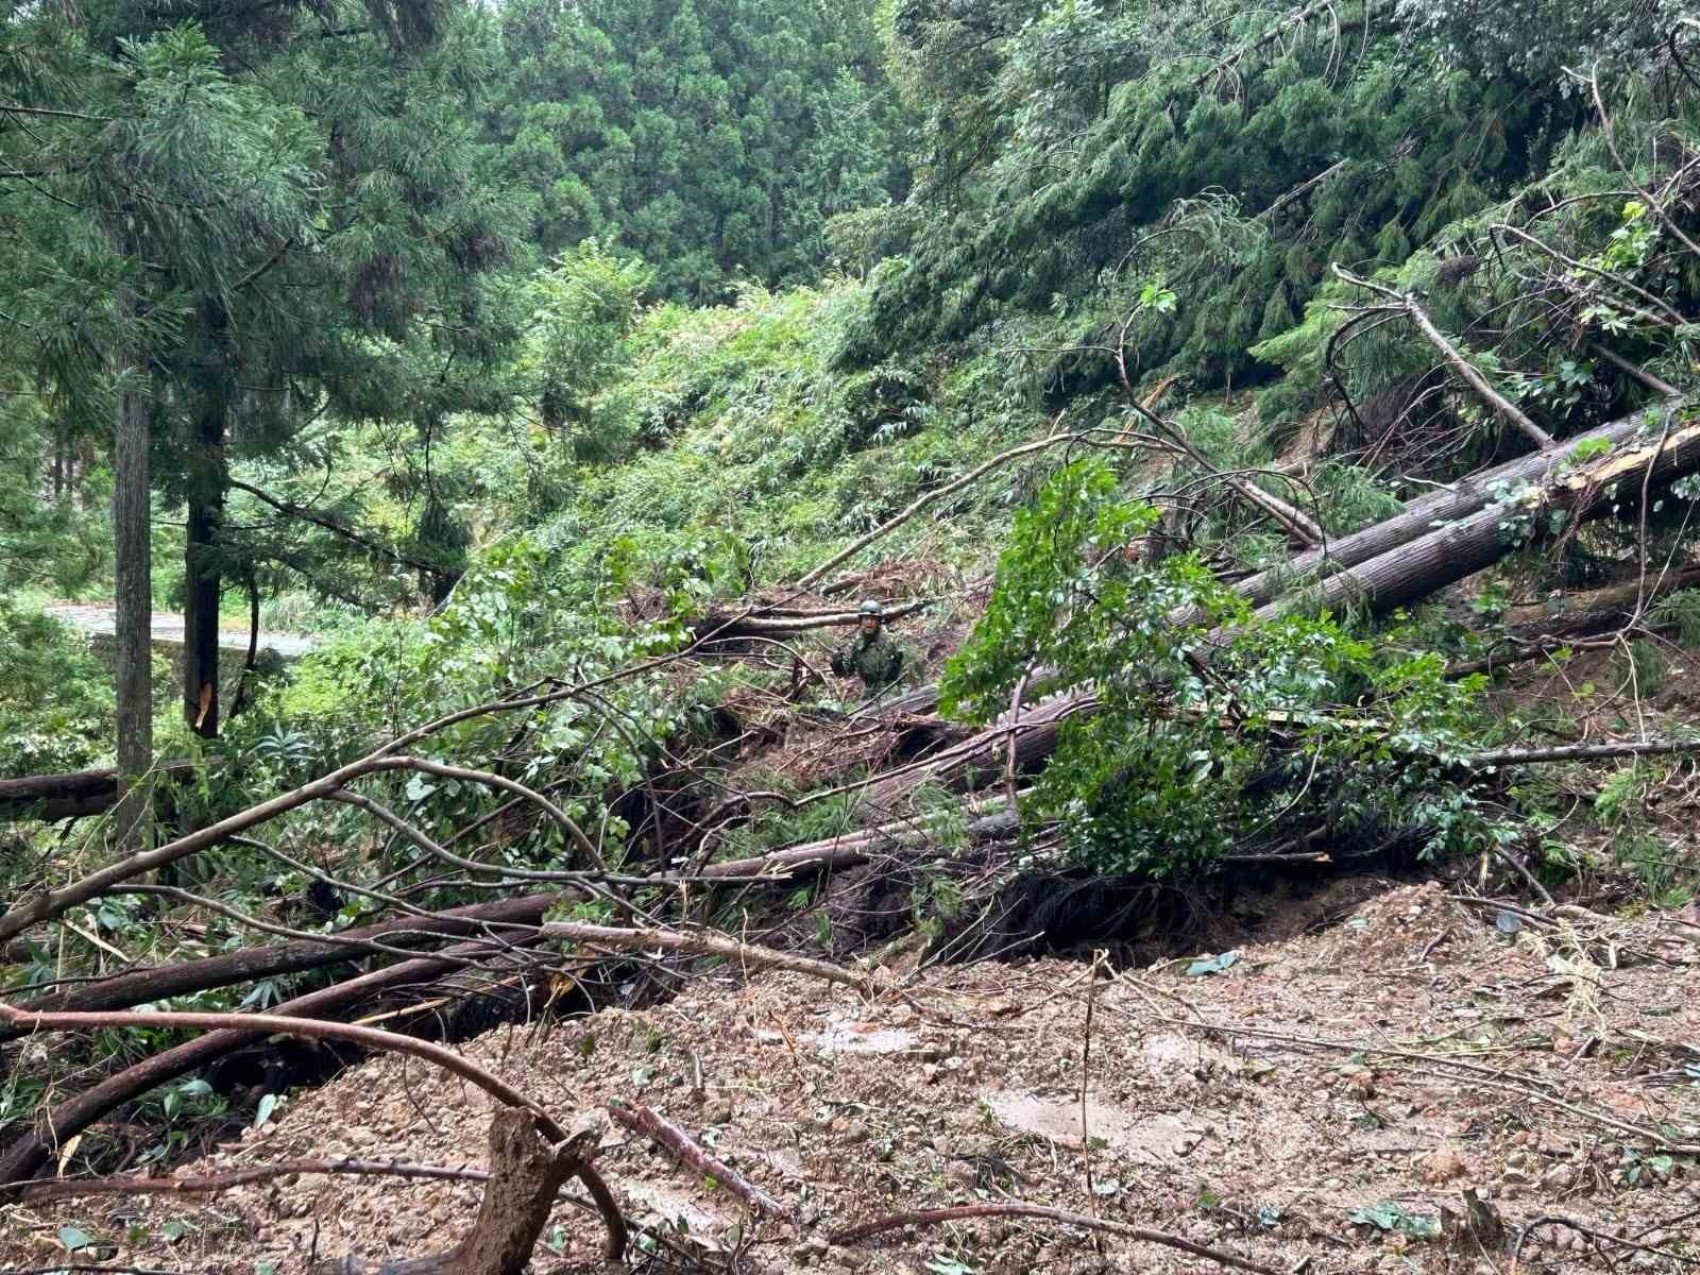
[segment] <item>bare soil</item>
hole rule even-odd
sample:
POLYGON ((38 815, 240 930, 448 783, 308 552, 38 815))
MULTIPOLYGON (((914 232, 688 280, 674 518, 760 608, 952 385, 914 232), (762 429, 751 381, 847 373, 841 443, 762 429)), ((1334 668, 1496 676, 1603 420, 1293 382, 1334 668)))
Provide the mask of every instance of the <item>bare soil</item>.
MULTIPOLYGON (((893 1232, 846 1247, 829 1242, 834 1230, 895 1211, 1012 1198, 1166 1230, 1284 1271, 1490 1272, 1514 1269, 1504 1250, 1463 1232, 1466 1188, 1496 1211, 1510 1244, 1539 1217, 1522 1241, 1518 1272, 1695 1270, 1700 1259, 1700 918, 1687 911, 1608 920, 1573 908, 1556 924, 1456 900, 1435 884, 1388 889, 1321 930, 1247 947, 1203 965, 1184 959, 1133 972, 1059 959, 932 969, 914 975, 909 998, 874 1001, 797 976, 709 971, 665 1007, 489 1033, 464 1049, 567 1119, 617 1098, 653 1106, 795 1212, 795 1221, 751 1221, 732 1195, 610 1124, 600 1162, 633 1221, 651 1229, 636 1269, 684 1270, 672 1241, 710 1269, 925 1275, 1204 1271, 1213 1263, 1163 1247, 1034 1220, 999 1218, 893 1232)), ((0 1212, 0 1255, 30 1269, 67 1261, 60 1228, 77 1226, 118 1266, 177 1272, 300 1272, 317 1257, 414 1255, 448 1248, 476 1213, 478 1184, 302 1176, 233 1191, 205 1202, 164 1196, 70 1199, 0 1212)), ((267 1125, 182 1173, 208 1173, 305 1154, 452 1165, 481 1162, 491 1110, 484 1095, 413 1062, 379 1057, 289 1101, 267 1125)), ((563 1201, 533 1262, 537 1272, 605 1271, 594 1217, 563 1201)))

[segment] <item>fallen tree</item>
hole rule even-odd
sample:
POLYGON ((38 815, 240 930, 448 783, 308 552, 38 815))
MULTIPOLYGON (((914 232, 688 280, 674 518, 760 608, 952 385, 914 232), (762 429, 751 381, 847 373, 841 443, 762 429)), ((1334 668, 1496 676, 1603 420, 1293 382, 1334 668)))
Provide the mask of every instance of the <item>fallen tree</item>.
POLYGON ((1646 424, 1640 414, 1615 421, 1562 442, 1554 450, 1532 453, 1467 477, 1409 503, 1398 514, 1294 557, 1290 562, 1247 577, 1234 587, 1255 606, 1262 606, 1309 577, 1353 567, 1432 533, 1438 527, 1470 516, 1527 484, 1541 484, 1604 445, 1614 448, 1635 437, 1646 424))
MULTIPOLYGON (((39 1109, 33 1123, 0 1149, 0 1190, 30 1180, 49 1164, 64 1143, 119 1107, 157 1087, 207 1065, 272 1033, 252 1027, 224 1026, 146 1058, 51 1106, 39 1109)), ((466 944, 383 968, 292 999, 274 1008, 268 1017, 322 1017, 364 1007, 383 993, 411 986, 429 987, 434 981, 459 969, 463 959, 487 950, 484 944, 466 944)))
MULTIPOLYGON (((761 637, 784 638, 825 628, 851 626, 859 623, 862 617, 856 609, 815 610, 756 607, 736 611, 712 610, 688 625, 692 633, 715 642, 761 637)), ((888 621, 914 614, 933 604, 931 600, 923 599, 884 609, 884 618, 888 621)))
MULTIPOLYGON (((1337 561, 1335 573, 1262 605, 1255 614, 1262 621, 1289 611, 1338 611, 1352 605, 1378 613, 1425 597, 1488 566, 1512 552, 1552 537, 1551 514, 1562 514, 1567 525, 1599 517, 1619 503, 1632 506, 1638 500, 1620 492, 1649 490, 1700 469, 1700 421, 1670 422, 1658 437, 1645 441, 1635 437, 1642 425, 1615 424, 1619 445, 1604 455, 1578 461, 1575 446, 1541 455, 1542 469, 1525 472, 1526 485, 1517 490, 1504 478, 1482 485, 1487 494, 1475 512, 1417 534, 1406 534, 1438 520, 1436 511, 1408 509, 1391 521, 1401 525, 1397 543, 1346 568, 1337 561)), ((1012 737, 1015 768, 1029 768, 1054 751, 1060 724, 1071 716, 1094 711, 1098 703, 1090 687, 1075 687, 1036 705, 1004 716, 980 732, 917 763, 887 773, 869 786, 869 809, 888 815, 905 796, 927 782, 964 790, 1008 769, 1012 737)))
MULTIPOLYGON (((64 819, 87 817, 103 813, 116 804, 118 791, 117 771, 105 768, 74 772, 32 775, 0 780, 0 822, 30 819, 52 822, 64 819)), ((171 762, 155 765, 155 778, 171 781, 186 779, 194 772, 190 762, 171 762)))
MULTIPOLYGON (((351 959, 348 949, 304 939, 275 944, 251 946, 218 956, 134 970, 37 998, 23 1006, 32 1011, 91 1011, 117 1009, 314 969, 351 959)), ((487 933, 496 936, 507 926, 535 927, 549 908, 569 896, 563 892, 510 897, 451 909, 425 916, 406 916, 376 924, 337 931, 334 937, 345 940, 383 939, 394 945, 418 944, 437 938, 487 933)), ((0 1041, 14 1033, 0 1025, 0 1041)))
MULTIPOLYGON (((517 1090, 490 1071, 443 1046, 367 1026, 327 1022, 302 1016, 249 1015, 260 1029, 313 1039, 342 1040, 365 1048, 418 1057, 483 1090, 504 1109, 492 1123, 490 1175, 477 1224, 462 1243, 445 1255, 403 1264, 417 1275, 520 1275, 562 1184, 569 1177, 578 1176, 594 1199, 607 1230, 608 1256, 617 1261, 624 1253, 628 1232, 616 1201, 590 1162, 598 1136, 593 1129, 569 1134, 538 1101, 517 1090)), ((222 1029, 236 1015, 192 1013, 32 1013, 0 1004, 0 1019, 24 1029, 52 1031, 169 1027, 222 1029)), ((342 1263, 327 1269, 364 1270, 364 1265, 342 1263)))

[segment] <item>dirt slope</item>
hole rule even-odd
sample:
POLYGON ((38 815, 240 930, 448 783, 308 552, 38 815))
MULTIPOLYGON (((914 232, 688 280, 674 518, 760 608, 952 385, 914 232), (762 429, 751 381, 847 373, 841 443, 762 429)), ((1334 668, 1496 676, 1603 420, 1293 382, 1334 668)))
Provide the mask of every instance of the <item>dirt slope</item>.
MULTIPOLYGON (((1553 927, 1453 901, 1436 885, 1390 890, 1323 932, 1243 951, 1211 974, 1181 962, 1122 976, 1059 960, 928 971, 918 979, 913 1003, 862 1004, 853 993, 791 976, 705 976, 674 1002, 650 1012, 609 1012, 544 1031, 498 1030, 466 1049, 566 1116, 617 1098, 649 1104, 698 1135, 746 1176, 796 1209, 800 1222, 743 1226, 737 1270, 901 1273, 1174 1272, 1216 1268, 1170 1249, 1029 1221, 994 1219, 890 1234, 847 1248, 827 1244, 831 1230, 892 1211, 1008 1196, 1165 1229, 1288 1271, 1308 1257, 1311 1271, 1500 1271, 1510 1265, 1451 1232, 1469 1187, 1499 1210, 1510 1236, 1537 1215, 1560 1215, 1642 1249, 1543 1224, 1523 1243, 1519 1271, 1679 1271, 1700 1266, 1700 1164, 1668 1144, 1700 1144, 1700 931, 1690 917, 1650 916, 1628 923, 1581 916, 1553 927), (1093 1000, 1083 1146, 1081 1090, 1088 996, 1093 1000)), ((118 1246, 109 1261, 163 1271, 294 1273, 318 1256, 416 1254, 447 1247, 476 1210, 477 1184, 307 1177, 236 1190, 203 1204, 171 1197, 70 1199, 2 1214, 6 1256, 27 1267, 66 1259, 57 1233, 68 1224, 118 1246)), ((481 1161, 489 1112, 484 1096, 412 1063, 386 1057, 293 1100, 269 1126, 188 1171, 204 1172, 298 1155, 342 1155, 459 1165, 481 1161)), ((735 1199, 611 1128, 601 1164, 635 1220, 685 1233, 722 1270, 743 1218, 735 1199)), ((536 1271, 598 1271, 594 1221, 563 1203, 536 1271)), ((683 1270, 665 1248, 638 1269, 683 1270)))

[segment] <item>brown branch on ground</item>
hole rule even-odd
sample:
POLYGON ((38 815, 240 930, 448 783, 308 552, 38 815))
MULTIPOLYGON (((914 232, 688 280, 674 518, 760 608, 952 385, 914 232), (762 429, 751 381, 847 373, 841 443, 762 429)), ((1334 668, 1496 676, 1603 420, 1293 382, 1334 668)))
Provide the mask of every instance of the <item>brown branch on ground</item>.
POLYGON ((1653 739, 1649 740, 1562 745, 1544 748, 1507 748, 1479 753, 1464 759, 1464 764, 1473 769, 1554 762, 1607 760, 1617 758, 1680 754, 1700 752, 1700 740, 1653 739))
POLYGON ((1541 1215, 1530 1220, 1521 1227, 1511 1248, 1510 1259, 1510 1271, 1514 1275, 1518 1272, 1522 1248, 1532 1232, 1541 1226, 1561 1226, 1588 1237, 1598 1244, 1605 1243, 1621 1246, 1639 1252, 1650 1254, 1691 1267, 1700 1267, 1700 1258, 1688 1257, 1668 1249, 1649 1245, 1593 1228, 1573 1219, 1560 1215, 1541 1215))
MULTIPOLYGON (((245 1029, 242 1025, 247 1016, 238 1014, 229 1028, 206 1033, 128 1065, 87 1088, 37 1111, 32 1125, 18 1133, 0 1151, 0 1182, 16 1182, 31 1178, 48 1166, 60 1147, 112 1111, 152 1089, 220 1059, 266 1034, 263 1030, 245 1029)), ((482 945, 469 945, 395 964, 302 995, 275 1007, 273 1014, 316 1017, 357 1007, 395 989, 426 986, 457 969, 454 961, 444 958, 465 955, 482 945)))
MULTIPOLYGON (((0 1003, 0 1017, 16 1027, 54 1032, 117 1028, 181 1028, 214 1031, 231 1028, 319 1039, 340 1040, 375 1050, 417 1057, 479 1087, 504 1106, 525 1112, 527 1129, 533 1126, 554 1144, 565 1145, 574 1139, 541 1105, 478 1064, 442 1045, 365 1026, 281 1015, 181 1012, 33 1013, 0 1003)), ((576 1162, 567 1173, 579 1176, 598 1203, 609 1236, 609 1252, 616 1258, 625 1250, 626 1225, 606 1186, 587 1162, 576 1162)), ((487 1192, 486 1203, 495 1192, 487 1192)))
POLYGON ((717 932, 652 929, 629 929, 574 922, 548 922, 539 928, 543 939, 559 939, 587 946, 626 951, 661 949, 695 955, 720 957, 739 967, 773 968, 801 974, 852 987, 870 997, 882 990, 873 978, 824 962, 738 941, 717 932))
POLYGON ((510 697, 455 710, 389 740, 368 754, 308 783, 152 849, 124 857, 62 887, 34 891, 0 914, 0 944, 17 937, 33 926, 97 897, 114 884, 174 863, 314 801, 327 800, 356 778, 383 770, 418 769, 418 759, 404 759, 403 765, 395 765, 395 755, 417 742, 467 720, 490 715, 531 710, 555 704, 601 686, 635 677, 681 661, 714 636, 711 632, 684 648, 582 683, 539 691, 540 682, 519 690, 510 697))
MULTIPOLYGON (((294 942, 246 948, 219 956, 130 971, 67 991, 48 994, 22 1007, 40 1011, 89 1011, 115 1009, 318 968, 346 960, 346 955, 326 940, 334 936, 316 936, 294 942)), ((385 938, 392 943, 413 942, 439 936, 498 935, 503 928, 518 926, 527 935, 549 908, 569 895, 553 893, 508 898, 336 932, 335 938, 359 940, 385 938)), ((11 1034, 0 1029, 0 1040, 11 1034)))
POLYGON ((990 1217, 1025 1217, 1093 1230, 1172 1248, 1234 1268, 1254 1272, 1258 1275, 1279 1275, 1275 1268, 1191 1241, 1171 1233, 1043 1206, 1011 1201, 1007 1202, 958 1206, 898 1213, 839 1231, 830 1238, 833 1244, 848 1245, 884 1232, 908 1226, 934 1226, 956 1221, 990 1217))
POLYGON ((789 1216, 790 1210, 709 1152, 686 1132, 650 1108, 641 1104, 627 1104, 616 1100, 608 1102, 607 1107, 614 1120, 626 1128, 645 1137, 672 1154, 684 1165, 700 1177, 709 1177, 741 1199, 754 1211, 778 1217, 789 1216))
POLYGON ((466 1181, 486 1181, 490 1175, 483 1169, 416 1164, 402 1161, 374 1161, 354 1159, 298 1158, 262 1165, 252 1166, 220 1174, 148 1177, 125 1176, 85 1179, 68 1178, 17 1184, 0 1184, 0 1191, 9 1186, 23 1185, 22 1198, 26 1203, 104 1195, 210 1195, 290 1175, 339 1175, 396 1177, 407 1179, 466 1181))

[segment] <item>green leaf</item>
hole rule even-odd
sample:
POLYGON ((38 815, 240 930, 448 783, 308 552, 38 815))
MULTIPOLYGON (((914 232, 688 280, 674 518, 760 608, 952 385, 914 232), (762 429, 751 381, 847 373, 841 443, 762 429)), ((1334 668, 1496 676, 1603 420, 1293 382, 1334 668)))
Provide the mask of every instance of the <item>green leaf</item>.
POLYGON ((1199 958, 1190 963, 1186 971, 1189 976, 1198 977, 1222 973, 1233 966, 1239 961, 1240 955, 1236 949, 1211 957, 1199 958))
POLYGON ((260 1128, 268 1122, 282 1101, 281 1095, 273 1093, 267 1093, 262 1096, 259 1101, 253 1127, 260 1128))
POLYGON ((88 1234, 76 1226, 67 1225, 60 1228, 58 1234, 59 1241, 68 1252, 79 1252, 92 1247, 93 1241, 88 1234))

